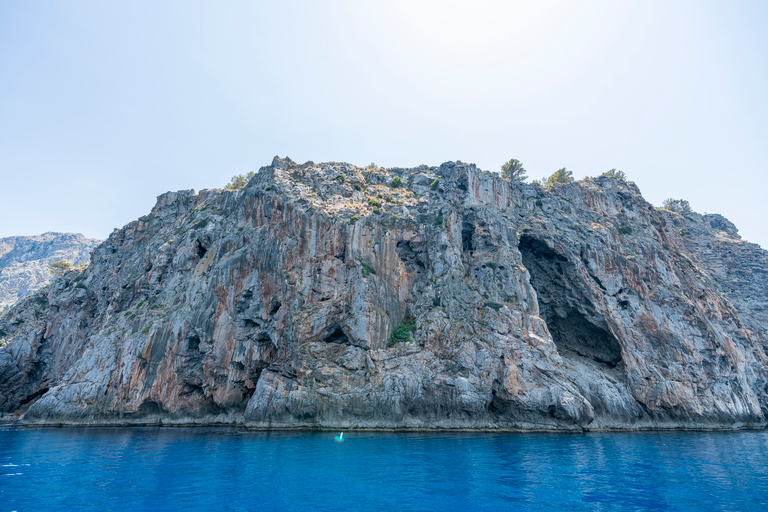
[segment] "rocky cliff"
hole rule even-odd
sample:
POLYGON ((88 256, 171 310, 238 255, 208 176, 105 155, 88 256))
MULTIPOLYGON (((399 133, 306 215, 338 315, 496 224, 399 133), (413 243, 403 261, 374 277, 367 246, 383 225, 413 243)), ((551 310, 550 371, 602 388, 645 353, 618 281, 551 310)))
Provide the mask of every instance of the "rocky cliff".
POLYGON ((38 236, 20 236, 0 238, 0 311, 4 311, 20 299, 29 295, 51 282, 52 276, 48 264, 57 261, 66 261, 74 265, 78 265, 89 260, 91 250, 102 241, 87 238, 81 234, 48 232, 38 236))
POLYGON ((303 164, 277 158, 239 191, 183 191, 161 195, 151 213, 117 231, 95 249, 87 270, 68 272, 44 292, 23 300, 0 321, 0 411, 26 422, 62 424, 227 423, 259 427, 548 429, 765 427, 768 410, 768 253, 740 239, 734 226, 720 215, 678 214, 653 208, 633 183, 609 178, 589 179, 548 189, 529 184, 512 184, 461 162, 409 169, 363 169, 343 163, 303 164))

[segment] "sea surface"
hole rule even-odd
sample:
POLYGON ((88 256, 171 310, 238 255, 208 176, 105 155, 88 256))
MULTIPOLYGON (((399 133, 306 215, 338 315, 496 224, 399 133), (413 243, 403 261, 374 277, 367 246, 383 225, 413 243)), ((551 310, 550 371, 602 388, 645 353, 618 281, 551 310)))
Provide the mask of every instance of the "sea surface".
POLYGON ((578 434, 398 433, 345 432, 341 444, 333 439, 339 432, 263 432, 218 428, 27 428, 0 425, 0 511, 327 511, 350 510, 375 511, 509 511, 521 510, 592 511, 768 511, 768 435, 767 431, 595 433, 578 434))

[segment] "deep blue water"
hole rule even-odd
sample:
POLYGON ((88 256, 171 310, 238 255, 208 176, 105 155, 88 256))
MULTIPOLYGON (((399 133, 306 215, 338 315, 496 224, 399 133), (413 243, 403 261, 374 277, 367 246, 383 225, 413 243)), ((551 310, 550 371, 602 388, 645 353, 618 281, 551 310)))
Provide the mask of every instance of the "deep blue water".
POLYGON ((768 511, 768 431, 553 434, 461 434, 345 433, 345 443, 334 443, 334 433, 267 433, 220 429, 138 428, 43 429, 0 427, 0 511, 257 511, 360 510, 393 511, 607 510, 768 511))

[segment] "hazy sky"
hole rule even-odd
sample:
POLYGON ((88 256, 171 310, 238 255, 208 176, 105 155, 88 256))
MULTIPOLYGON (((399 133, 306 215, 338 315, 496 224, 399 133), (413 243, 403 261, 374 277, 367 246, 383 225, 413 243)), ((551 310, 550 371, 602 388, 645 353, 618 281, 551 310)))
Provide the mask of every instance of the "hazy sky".
POLYGON ((657 205, 669 197, 688 199, 695 211, 722 213, 736 224, 745 239, 768 246, 768 1, 639 1, 485 2, 413 1, 351 2, 31 1, 0 2, 0 237, 69 230, 100 238, 152 209, 156 196, 168 190, 222 187, 232 176, 269 164, 275 154, 299 161, 346 161, 360 165, 413 166, 459 159, 493 171, 511 157, 520 159, 534 179, 566 166, 578 178, 616 168, 624 170, 648 200, 657 205))

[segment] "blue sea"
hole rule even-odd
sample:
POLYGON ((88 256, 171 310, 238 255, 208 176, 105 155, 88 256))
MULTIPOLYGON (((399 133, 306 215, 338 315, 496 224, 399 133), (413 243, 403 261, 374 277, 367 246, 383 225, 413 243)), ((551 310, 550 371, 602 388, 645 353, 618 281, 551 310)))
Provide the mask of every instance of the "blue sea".
POLYGON ((27 428, 0 425, 0 512, 43 511, 437 511, 749 511, 768 510, 768 431, 596 433, 577 434, 401 433, 345 432, 342 444, 334 441, 335 432, 259 432, 219 428, 27 428))

